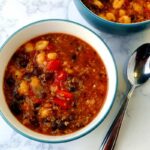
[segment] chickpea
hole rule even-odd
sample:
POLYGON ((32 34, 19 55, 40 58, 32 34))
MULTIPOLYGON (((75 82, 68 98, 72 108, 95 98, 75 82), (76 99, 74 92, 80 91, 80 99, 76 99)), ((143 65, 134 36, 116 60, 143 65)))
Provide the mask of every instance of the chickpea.
POLYGON ((57 57, 57 53, 53 52, 47 54, 48 59, 53 60, 55 60, 57 57))
POLYGON ((107 19, 104 13, 100 13, 98 16, 104 19, 107 19))
POLYGON ((36 89, 40 87, 40 80, 38 79, 39 78, 35 76, 31 78, 31 80, 30 84, 33 89, 36 89))
POLYGON ((116 18, 114 14, 109 12, 110 13, 106 13, 106 18, 111 21, 115 21, 116 19, 116 18))
POLYGON ((103 8, 104 7, 103 3, 99 0, 94 0, 93 4, 100 8, 103 8))
POLYGON ((34 45, 30 42, 28 43, 26 43, 25 46, 25 51, 28 52, 32 52, 34 49, 34 45))
POLYGON ((119 18, 119 20, 120 23, 127 23, 125 24, 131 23, 131 18, 129 16, 125 15, 119 18))
POLYGON ((41 41, 36 42, 35 47, 35 49, 39 51, 43 50, 48 46, 49 42, 50 41, 43 40, 39 40, 41 41))
POLYGON ((68 64, 67 60, 66 62, 65 60, 63 63, 63 66, 67 66, 68 64))
POLYGON ((142 13, 143 11, 143 7, 139 4, 137 3, 133 3, 133 7, 134 11, 139 12, 137 13, 142 13))
POLYGON ((126 13, 126 11, 122 9, 119 10, 119 15, 120 17, 125 15, 126 13))
POLYGON ((18 89, 18 91, 19 93, 24 95, 28 95, 29 87, 28 83, 26 82, 28 81, 23 80, 23 82, 22 80, 18 89))
POLYGON ((92 104, 93 106, 95 103, 95 99, 88 99, 87 101, 86 99, 86 104, 89 105, 90 108, 92 104))
POLYGON ((150 2, 147 2, 146 6, 149 11, 150 9, 150 2))
POLYGON ((20 70, 16 70, 15 73, 15 77, 18 79, 22 79, 20 78, 24 75, 23 74, 20 70))
POLYGON ((45 52, 43 52, 39 53, 36 57, 36 62, 40 65, 44 63, 45 59, 45 52))
POLYGON ((56 94, 54 93, 58 90, 58 86, 56 85, 51 85, 50 88, 51 94, 54 95, 56 94))
POLYGON ((68 68, 66 68, 65 71, 69 74, 73 74, 74 71, 72 69, 68 68))
POLYGON ((41 118, 45 118, 49 116, 50 116, 51 112, 51 110, 52 109, 48 108, 41 107, 39 111, 39 117, 41 118))
POLYGON ((124 3, 124 0, 114 0, 113 3, 113 7, 114 9, 118 9, 122 7, 124 3))

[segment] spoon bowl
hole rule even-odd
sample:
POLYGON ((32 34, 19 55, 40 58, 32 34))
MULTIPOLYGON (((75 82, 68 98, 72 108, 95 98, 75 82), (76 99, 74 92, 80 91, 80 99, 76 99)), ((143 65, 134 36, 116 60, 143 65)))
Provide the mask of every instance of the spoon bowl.
POLYGON ((147 44, 144 44, 135 50, 131 56, 129 60, 127 72, 127 76, 129 81, 130 81, 131 85, 136 86, 138 86, 144 83, 149 79, 150 75, 150 45, 149 43, 145 43, 147 44))

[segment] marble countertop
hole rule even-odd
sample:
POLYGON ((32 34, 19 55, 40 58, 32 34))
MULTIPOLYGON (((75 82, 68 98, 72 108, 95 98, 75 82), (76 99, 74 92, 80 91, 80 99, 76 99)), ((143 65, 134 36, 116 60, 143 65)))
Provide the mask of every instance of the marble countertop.
MULTIPOLYGON (((147 42, 150 42, 150 29, 137 33, 129 35, 123 36, 107 34, 102 32, 98 31, 89 25, 81 16, 75 7, 72 0, 0 0, 0 47, 6 39, 14 32, 21 27, 27 24, 38 20, 45 19, 57 18, 62 19, 66 19, 78 22, 90 28, 102 37, 107 44, 110 48, 115 58, 117 65, 119 77, 119 85, 116 99, 111 111, 107 117, 102 124, 89 134, 77 140, 71 142, 59 144, 48 144, 36 142, 26 138, 16 132, 0 117, 0 150, 92 150, 98 150, 103 139, 106 133, 118 110, 123 99, 126 94, 127 88, 127 82, 125 82, 124 76, 125 76, 124 72, 126 68, 127 61, 132 52, 140 45, 147 42)), ((124 120, 115 149, 118 150, 148 150, 150 146, 150 135, 149 131, 150 123, 150 92, 149 90, 150 82, 147 83, 135 90, 135 91, 132 97, 126 114, 124 120)))

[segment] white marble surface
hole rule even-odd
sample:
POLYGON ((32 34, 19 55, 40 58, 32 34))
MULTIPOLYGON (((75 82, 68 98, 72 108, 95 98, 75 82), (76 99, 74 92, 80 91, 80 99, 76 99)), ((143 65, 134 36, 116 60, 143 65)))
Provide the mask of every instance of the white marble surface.
MULTIPOLYGON (((142 44, 150 41, 150 29, 137 33, 130 35, 124 36, 120 36, 108 34, 101 32, 96 30, 92 27, 82 18, 73 4, 72 0, 0 0, 0 47, 6 39, 14 32, 19 28, 27 24, 38 20, 54 18, 67 19, 75 21, 85 25, 92 29, 100 35, 104 40, 110 48, 116 60, 118 70, 119 78, 119 85, 116 99, 112 109, 108 116, 100 126, 89 134, 82 138, 71 142, 59 144, 48 144, 36 142, 26 138, 16 132, 7 125, 4 120, 0 116, 0 150, 98 150, 101 143, 112 121, 118 110, 123 98, 126 94, 127 87, 126 83, 124 79, 125 74, 123 74, 126 67, 126 63, 132 51, 142 44)), ((115 150, 148 150, 150 146, 150 132, 149 134, 150 126, 150 93, 149 89, 150 85, 150 81, 135 91, 132 98, 120 132, 115 150)))

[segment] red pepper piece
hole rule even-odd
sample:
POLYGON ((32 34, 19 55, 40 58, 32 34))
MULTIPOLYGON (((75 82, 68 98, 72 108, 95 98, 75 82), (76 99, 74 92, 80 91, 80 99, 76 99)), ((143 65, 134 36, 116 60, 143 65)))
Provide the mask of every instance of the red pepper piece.
POLYGON ((73 98, 73 94, 67 91, 61 90, 57 90, 56 93, 58 97, 63 97, 67 99, 72 100, 73 98))
POLYGON ((67 72, 66 72, 62 70, 60 71, 59 71, 56 77, 56 80, 61 81, 61 80, 65 81, 67 78, 67 72))
POLYGON ((67 101, 57 98, 55 98, 54 101, 54 103, 60 106, 61 108, 66 109, 68 108, 67 101))
POLYGON ((60 61, 56 59, 57 60, 52 60, 47 63, 47 70, 50 71, 55 71, 59 70, 61 66, 61 62, 60 61))

